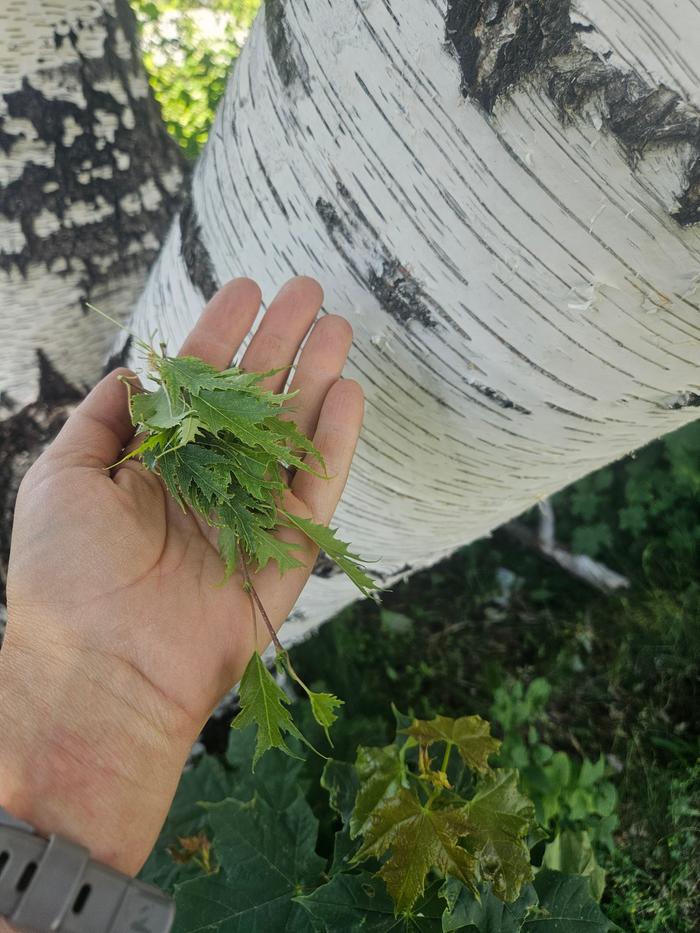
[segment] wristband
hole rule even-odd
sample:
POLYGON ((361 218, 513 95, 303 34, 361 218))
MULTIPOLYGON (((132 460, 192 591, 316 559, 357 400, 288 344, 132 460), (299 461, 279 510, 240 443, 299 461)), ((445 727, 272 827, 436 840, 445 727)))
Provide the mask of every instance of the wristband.
POLYGON ((176 908, 172 900, 160 890, 91 860, 87 849, 54 834, 47 840, 35 834, 32 827, 13 818, 0 807, 0 917, 4 917, 19 931, 26 933, 151 933, 170 933, 176 908))

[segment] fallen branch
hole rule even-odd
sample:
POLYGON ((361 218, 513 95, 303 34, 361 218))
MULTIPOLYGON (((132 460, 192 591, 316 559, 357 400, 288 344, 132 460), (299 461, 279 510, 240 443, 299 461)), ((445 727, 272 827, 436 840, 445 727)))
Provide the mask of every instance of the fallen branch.
POLYGON ((575 554, 556 543, 554 510, 549 499, 539 503, 540 517, 540 524, 537 532, 516 521, 506 524, 503 529, 508 535, 519 543, 538 552, 547 559, 555 563, 574 576, 600 591, 606 593, 628 588, 630 584, 629 580, 601 563, 584 554, 575 554))

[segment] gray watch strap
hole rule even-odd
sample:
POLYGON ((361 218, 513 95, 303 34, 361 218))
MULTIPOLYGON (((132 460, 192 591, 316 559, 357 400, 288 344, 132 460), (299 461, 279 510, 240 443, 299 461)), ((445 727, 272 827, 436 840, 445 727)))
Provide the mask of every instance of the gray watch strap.
POLYGON ((30 827, 10 817, 0 807, 0 917, 6 917, 16 929, 28 933, 168 933, 174 920, 175 906, 171 899, 159 890, 91 860, 87 849, 55 835, 46 840, 34 834, 30 827))

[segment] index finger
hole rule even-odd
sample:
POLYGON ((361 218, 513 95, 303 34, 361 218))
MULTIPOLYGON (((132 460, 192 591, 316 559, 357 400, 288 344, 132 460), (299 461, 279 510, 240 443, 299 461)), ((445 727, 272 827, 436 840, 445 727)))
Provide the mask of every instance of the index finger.
POLYGON ((262 296, 259 286, 252 279, 241 277, 232 280, 222 287, 209 301, 191 332, 185 340, 178 355, 196 357, 218 369, 224 369, 229 366, 235 353, 252 326, 260 306, 262 296))

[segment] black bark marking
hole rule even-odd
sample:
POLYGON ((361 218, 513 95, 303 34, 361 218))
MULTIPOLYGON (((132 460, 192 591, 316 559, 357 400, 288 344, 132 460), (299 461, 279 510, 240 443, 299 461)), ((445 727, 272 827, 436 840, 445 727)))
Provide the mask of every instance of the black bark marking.
POLYGON ((337 190, 341 197, 345 200, 355 217, 357 222, 368 229, 372 236, 377 240, 378 236, 376 229, 371 225, 366 216, 356 201, 352 196, 346 186, 339 180, 336 183, 337 190))
POLYGON ((330 237, 335 242, 338 233, 350 244, 353 242, 352 235, 332 204, 321 197, 318 197, 315 205, 317 212, 321 218, 330 237))
POLYGON ((415 321, 426 327, 434 328, 438 325, 429 307, 429 298, 420 283, 382 243, 377 232, 342 182, 337 179, 336 188, 350 210, 343 220, 336 207, 322 197, 316 198, 315 207, 334 245, 356 278, 364 283, 371 293, 375 296, 383 310, 402 325, 415 321), (382 263, 381 273, 377 271, 376 264, 361 267, 359 259, 352 258, 351 251, 358 239, 362 242, 362 254, 380 255, 382 263), (361 234, 363 227, 367 235, 361 234))
POLYGON ((118 367, 122 367, 126 365, 129 358, 132 342, 132 337, 129 335, 121 348, 109 357, 103 369, 103 375, 106 375, 114 369, 118 367))
POLYGON ((39 382, 38 401, 48 405, 53 404, 68 404, 79 401, 85 396, 86 390, 82 391, 70 383, 57 369, 42 349, 36 349, 39 371, 39 382))
POLYGON ((473 96, 490 113, 497 99, 552 57, 570 49, 573 32, 569 16, 570 0, 449 0, 446 18, 446 35, 458 57, 462 72, 462 91, 465 96, 473 96))
POLYGON ((386 312, 404 326, 412 321, 417 321, 425 327, 434 328, 436 323, 426 303, 427 296, 418 281, 394 258, 384 260, 381 274, 370 268, 368 276, 368 286, 386 312))
POLYGON ((700 394, 690 391, 686 391, 682 392, 667 402, 668 403, 664 406, 672 410, 680 410, 692 407, 700 407, 700 394))
POLYGON ((308 70, 305 64, 295 52, 293 47, 294 41, 290 34, 285 10, 286 0, 265 0, 265 20, 266 34, 272 57, 280 79, 285 87, 289 87, 296 81, 300 81, 304 87, 308 87, 308 70))
MULTIPOLYGON (((20 89, 2 95, 8 116, 29 120, 40 140, 54 149, 54 161, 50 167, 27 161, 21 176, 0 190, 0 216, 19 223, 23 237, 22 248, 0 250, 0 270, 16 268, 25 276, 31 262, 43 262, 49 269, 60 259, 54 273, 68 275, 79 269, 83 299, 89 300, 92 288, 115 277, 149 267, 159 248, 140 243, 150 233, 160 245, 179 201, 161 182, 162 175, 169 170, 184 171, 181 153, 166 131, 153 97, 133 98, 128 80, 141 69, 136 47, 134 18, 125 0, 117 0, 117 18, 104 13, 99 22, 105 33, 103 58, 87 59, 80 51, 78 34, 71 28, 59 37, 73 48, 73 59, 62 66, 66 77, 80 85, 86 104, 79 106, 67 99, 47 98, 25 78, 20 89), (141 185, 154 184, 160 195, 160 204, 128 214, 120 203, 125 195, 138 195, 141 185), (35 219, 45 210, 56 219, 57 230, 40 237, 35 230, 35 219), (102 219, 75 222, 67 216, 75 203, 85 204, 84 214, 101 211, 102 219), (127 105, 94 85, 108 81, 117 81, 127 98, 127 105), (120 27, 127 37, 133 54, 130 60, 117 56, 117 32, 120 27), (100 131, 99 110, 116 122, 113 139, 100 131), (75 139, 64 144, 66 125, 72 120, 77 126, 75 139), (128 107, 133 115, 134 127, 125 117, 128 107), (134 241, 142 248, 133 250, 134 241)), ((8 156, 23 136, 3 131, 4 120, 0 115, 0 146, 8 156)))
POLYGON ((201 229, 194 205, 192 195, 189 191, 182 208, 179 221, 181 240, 181 254, 191 280, 207 301, 211 298, 218 289, 212 261, 208 251, 203 242, 201 229))
POLYGON ((582 110, 595 95, 602 100, 601 112, 604 124, 622 146, 633 168, 647 147, 689 144, 692 152, 677 209, 672 215, 683 227, 700 221, 700 110, 684 101, 678 93, 662 84, 653 88, 634 72, 624 72, 608 63, 586 47, 579 37, 582 32, 592 31, 592 27, 581 27, 571 21, 571 0, 448 0, 446 19, 446 43, 460 63, 462 94, 477 101, 489 113, 493 112, 496 102, 529 77, 540 79, 559 111, 563 123, 582 110))
POLYGON ((512 400, 503 393, 498 390, 491 387, 480 384, 468 379, 467 384, 472 388, 493 401, 504 409, 510 409, 526 415, 531 415, 532 411, 520 405, 512 400))
POLYGON ((324 551, 320 551, 316 559, 312 572, 314 576, 326 579, 341 574, 342 570, 324 551))

